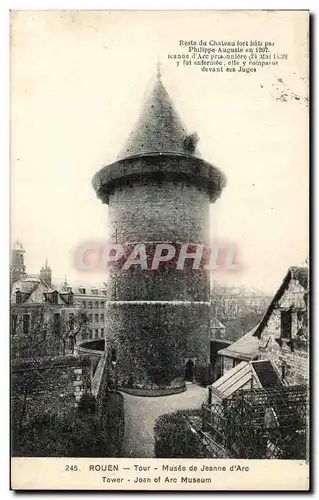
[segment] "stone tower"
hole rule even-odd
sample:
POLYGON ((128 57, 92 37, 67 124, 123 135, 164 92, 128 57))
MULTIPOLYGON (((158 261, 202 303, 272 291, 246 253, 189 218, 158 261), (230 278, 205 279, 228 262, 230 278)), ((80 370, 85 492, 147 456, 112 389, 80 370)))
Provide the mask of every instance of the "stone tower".
MULTIPOLYGON (((223 174, 215 167, 202 160, 196 152, 197 136, 187 133, 158 74, 155 85, 144 105, 138 121, 116 161, 97 172, 93 179, 93 186, 99 198, 109 206, 109 240, 130 247, 139 242, 148 246, 150 252, 156 243, 189 243, 208 244, 210 231, 209 212, 210 205, 219 197, 225 182, 223 174)), ((160 267, 156 270, 146 270, 134 265, 127 270, 115 265, 110 269, 107 311, 107 345, 116 347, 116 365, 118 385, 131 394, 142 395, 164 395, 180 392, 185 389, 185 362, 196 357, 196 367, 207 366, 209 360, 210 319, 209 274, 203 268, 178 270, 173 266, 160 267)))
POLYGON ((17 281, 23 279, 27 277, 26 268, 24 261, 24 255, 25 251, 20 241, 17 240, 14 244, 13 248, 11 251, 11 256, 10 277, 11 285, 17 281))
POLYGON ((52 270, 48 264, 47 258, 44 267, 43 265, 40 271, 40 278, 44 281, 50 286, 51 286, 52 282, 52 270))

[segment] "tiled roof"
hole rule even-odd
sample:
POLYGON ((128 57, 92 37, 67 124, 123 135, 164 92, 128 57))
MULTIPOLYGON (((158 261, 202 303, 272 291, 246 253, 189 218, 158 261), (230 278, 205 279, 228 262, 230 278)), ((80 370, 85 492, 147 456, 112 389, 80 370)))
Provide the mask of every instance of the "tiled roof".
MULTIPOLYGON (((160 78, 157 78, 156 82, 148 98, 144 104, 139 118, 124 147, 118 156, 118 160, 132 156, 157 152, 164 153, 191 154, 195 152, 195 146, 193 151, 189 147, 188 143, 193 138, 189 136, 183 123, 175 110, 172 102, 160 78)), ((196 146, 197 139, 194 136, 194 145, 196 146)))
POLYGON ((306 289, 304 290, 308 290, 308 268, 304 267, 290 267, 289 270, 291 274, 292 277, 298 280, 301 285, 306 289))

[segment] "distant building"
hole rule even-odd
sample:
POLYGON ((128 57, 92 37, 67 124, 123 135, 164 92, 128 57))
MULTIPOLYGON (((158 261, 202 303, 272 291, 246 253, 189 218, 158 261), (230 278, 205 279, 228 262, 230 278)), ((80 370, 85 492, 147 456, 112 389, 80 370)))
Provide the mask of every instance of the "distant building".
POLYGON ((100 287, 79 285, 73 286, 66 281, 62 285, 52 282, 52 271, 47 261, 40 271, 39 275, 26 275, 23 260, 23 251, 21 243, 13 251, 15 262, 19 264, 21 278, 17 279, 19 271, 15 270, 14 281, 12 285, 10 301, 11 307, 11 337, 12 357, 26 357, 32 354, 43 355, 52 355, 73 352, 76 344, 80 344, 85 340, 104 340, 106 331, 105 327, 106 317, 106 289, 100 287))
POLYGON ((50 286, 38 276, 29 277, 15 281, 11 290, 11 326, 10 330, 11 342, 11 352, 12 358, 18 358, 29 357, 33 355, 54 355, 59 349, 58 342, 52 342, 52 335, 48 338, 46 325, 54 321, 56 312, 60 316, 63 305, 57 300, 53 307, 48 307, 44 295, 52 290, 50 286))
POLYGON ((17 240, 14 245, 11 251, 10 279, 10 286, 17 281, 23 279, 27 277, 26 268, 24 261, 24 255, 25 251, 20 241, 17 240))
POLYGON ((77 340, 105 339, 106 329, 106 310, 107 294, 106 287, 91 286, 85 285, 73 285, 65 282, 59 292, 61 297, 67 297, 69 293, 72 293, 73 299, 73 304, 85 312, 87 317, 87 324, 86 326, 77 340))
POLYGON ((236 319, 243 316, 251 314, 260 314, 264 313, 270 302, 271 298, 257 290, 252 290, 241 287, 222 286, 215 282, 214 281, 211 291, 211 301, 213 314, 222 320, 226 320, 236 319))

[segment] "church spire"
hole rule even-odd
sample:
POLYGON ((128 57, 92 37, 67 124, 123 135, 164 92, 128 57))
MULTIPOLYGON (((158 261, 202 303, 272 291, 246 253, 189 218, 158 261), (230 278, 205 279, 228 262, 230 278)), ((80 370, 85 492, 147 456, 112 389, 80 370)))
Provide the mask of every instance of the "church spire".
POLYGON ((161 64, 160 59, 158 59, 157 64, 157 73, 156 75, 158 80, 160 80, 162 75, 161 74, 161 64))

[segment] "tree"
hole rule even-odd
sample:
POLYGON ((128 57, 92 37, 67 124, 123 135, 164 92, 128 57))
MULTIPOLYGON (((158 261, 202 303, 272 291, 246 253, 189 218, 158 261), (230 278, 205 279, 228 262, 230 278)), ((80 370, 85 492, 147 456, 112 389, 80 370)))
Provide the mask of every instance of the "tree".
POLYGON ((73 354, 76 341, 79 334, 87 323, 87 314, 82 310, 77 307, 58 308, 54 308, 44 304, 37 304, 25 306, 15 305, 11 307, 11 348, 12 358, 31 358, 35 360, 42 357, 58 355, 73 354))

